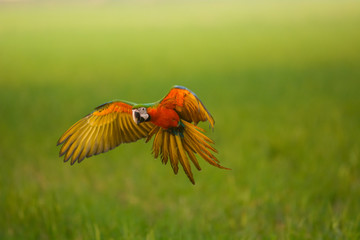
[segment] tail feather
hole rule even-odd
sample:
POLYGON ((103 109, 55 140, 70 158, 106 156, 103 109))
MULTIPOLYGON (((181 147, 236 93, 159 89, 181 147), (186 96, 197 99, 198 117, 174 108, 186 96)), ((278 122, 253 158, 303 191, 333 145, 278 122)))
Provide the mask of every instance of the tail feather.
POLYGON ((178 161, 177 146, 174 138, 176 137, 174 135, 170 135, 170 139, 169 154, 170 162, 174 172, 176 175, 178 172, 178 161))
POLYGON ((211 144, 215 142, 203 134, 204 130, 199 127, 185 121, 181 121, 180 127, 176 129, 168 130, 158 127, 153 129, 150 133, 146 141, 148 141, 155 135, 153 146, 153 153, 155 158, 161 157, 163 164, 166 164, 169 160, 175 174, 178 172, 178 163, 180 162, 184 171, 192 183, 195 184, 189 160, 189 158, 198 170, 202 170, 197 160, 196 155, 197 154, 210 164, 219 168, 228 169, 220 165, 218 159, 210 151, 217 153, 217 150, 211 144))
POLYGON ((163 131, 159 131, 156 135, 154 141, 153 149, 153 153, 155 158, 158 158, 159 154, 161 150, 161 146, 163 145, 163 131))
POLYGON ((205 147, 201 145, 196 143, 187 133, 186 136, 189 137, 189 142, 194 146, 196 153, 197 153, 205 160, 210 164, 217 167, 222 168, 223 168, 222 166, 218 164, 219 160, 207 150, 206 149, 205 147))
POLYGON ((188 155, 190 159, 195 166, 200 172, 201 168, 197 160, 193 150, 190 149, 188 145, 184 142, 185 144, 184 143, 184 148, 188 155))
POLYGON ((192 183, 195 184, 193 177, 193 176, 188 158, 183 147, 183 145, 179 135, 175 135, 175 139, 177 144, 178 149, 178 153, 179 159, 184 171, 192 183))
POLYGON ((164 139, 162 149, 162 154, 161 152, 162 158, 161 156, 162 162, 162 163, 166 165, 168 161, 169 151, 169 140, 170 134, 166 131, 164 131, 164 135, 163 133, 164 139))

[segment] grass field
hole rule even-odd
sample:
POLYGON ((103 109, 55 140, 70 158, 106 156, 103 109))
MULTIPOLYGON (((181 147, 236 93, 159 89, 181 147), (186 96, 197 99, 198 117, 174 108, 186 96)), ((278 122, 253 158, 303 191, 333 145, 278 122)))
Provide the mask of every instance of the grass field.
POLYGON ((62 4, 0 2, 0 239, 281 239, 360 239, 360 3, 356 1, 215 1, 153 2, 148 1, 62 4), (196 185, 192 185, 183 172, 173 176, 171 168, 152 158, 150 145, 142 141, 121 146, 114 150, 71 166, 58 157, 57 140, 68 127, 98 105, 113 99, 124 99, 137 102, 150 102, 160 99, 175 84, 187 86, 200 97, 216 120, 215 130, 207 134, 215 140, 219 160, 232 171, 216 169, 201 160, 202 172, 194 172, 196 185))

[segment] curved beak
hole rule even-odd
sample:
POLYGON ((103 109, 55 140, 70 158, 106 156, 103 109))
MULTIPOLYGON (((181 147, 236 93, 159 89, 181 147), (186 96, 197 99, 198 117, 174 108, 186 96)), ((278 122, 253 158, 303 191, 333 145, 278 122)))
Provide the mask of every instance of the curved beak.
POLYGON ((133 109, 132 112, 132 116, 135 123, 138 124, 143 123, 141 122, 146 122, 150 120, 150 115, 146 113, 142 114, 137 109, 133 109))

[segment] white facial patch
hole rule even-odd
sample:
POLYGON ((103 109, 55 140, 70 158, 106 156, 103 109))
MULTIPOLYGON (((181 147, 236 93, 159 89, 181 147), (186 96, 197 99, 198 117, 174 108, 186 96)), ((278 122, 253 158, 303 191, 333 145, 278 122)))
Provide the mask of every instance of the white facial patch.
POLYGON ((132 109, 132 117, 135 123, 137 122, 136 115, 135 117, 135 112, 139 112, 138 111, 137 109, 132 109))
POLYGON ((145 107, 141 107, 137 109, 138 111, 141 115, 147 113, 146 108, 145 107))
POLYGON ((138 108, 138 110, 139 114, 140 112, 140 117, 141 117, 146 120, 148 117, 147 111, 145 107, 142 107, 138 108))
POLYGON ((137 123, 137 124, 148 120, 149 116, 147 113, 147 111, 145 107, 139 107, 141 108, 133 109, 132 110, 132 117, 135 123, 137 123))

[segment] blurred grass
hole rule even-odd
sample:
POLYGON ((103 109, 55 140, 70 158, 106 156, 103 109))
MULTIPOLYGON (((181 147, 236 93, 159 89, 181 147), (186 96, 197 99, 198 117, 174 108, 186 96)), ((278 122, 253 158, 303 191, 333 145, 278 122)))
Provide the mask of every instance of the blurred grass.
POLYGON ((360 235, 360 174, 359 170, 360 76, 360 4, 355 1, 296 1, 292 2, 274 1, 153 2, 138 1, 134 2, 91 4, 0 3, 0 160, 0 239, 358 239, 360 235), (182 172, 174 177, 169 166, 163 166, 151 157, 151 145, 139 142, 122 146, 106 154, 91 158, 71 167, 58 158, 57 139, 69 126, 101 103, 118 98, 141 102, 151 102, 165 95, 173 84, 185 85, 196 92, 217 120, 215 131, 207 133, 215 140, 222 164, 234 170, 223 171, 201 163, 203 171, 195 173, 196 185, 192 186, 182 172))

